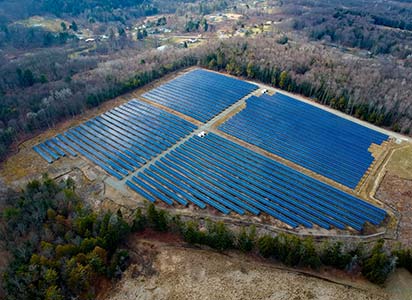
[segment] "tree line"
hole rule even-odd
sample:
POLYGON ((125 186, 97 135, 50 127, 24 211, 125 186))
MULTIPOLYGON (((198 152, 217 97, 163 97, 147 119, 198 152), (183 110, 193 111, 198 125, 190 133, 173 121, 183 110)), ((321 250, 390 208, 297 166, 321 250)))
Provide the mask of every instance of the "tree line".
MULTIPOLYGON (((64 86, 70 86, 73 88, 61 88, 55 91, 43 93, 39 95, 42 98, 36 98, 26 92, 24 95, 29 96, 31 101, 25 102, 22 107, 17 108, 13 98, 3 99, 0 93, 0 102, 4 103, 0 109, 0 158, 4 158, 8 152, 11 145, 18 138, 20 134, 33 132, 40 129, 45 129, 54 126, 57 122, 73 116, 85 111, 85 109, 95 107, 108 100, 133 90, 151 82, 169 73, 185 67, 192 66, 197 63, 197 58, 189 55, 179 57, 177 60, 169 61, 159 65, 153 66, 121 81, 108 82, 105 86, 100 81, 96 86, 97 90, 86 89, 85 85, 79 86, 78 83, 72 83, 70 77, 65 78, 64 86), (30 107, 29 105, 29 112, 23 115, 23 107, 27 107, 31 102, 34 104, 30 107), (80 90, 84 89, 86 94, 81 95, 80 90)), ((47 77, 44 75, 37 76, 29 69, 17 69, 16 72, 18 78, 17 85, 24 87, 31 87, 35 84, 47 83, 47 77)))
POLYGON ((1 248, 12 254, 12 259, 2 276, 2 286, 8 299, 90 299, 95 297, 98 292, 96 288, 101 280, 118 280, 130 262, 128 250, 123 245, 130 234, 148 229, 163 232, 170 232, 181 237, 183 241, 193 245, 204 245, 219 251, 238 250, 247 253, 256 253, 269 260, 276 260, 290 267, 310 268, 315 270, 327 266, 351 272, 360 272, 370 281, 377 284, 383 284, 395 267, 402 267, 412 271, 412 250, 396 246, 392 251, 380 240, 370 249, 361 243, 350 247, 338 241, 334 242, 315 243, 311 237, 303 238, 288 234, 268 235, 259 235, 254 226, 244 227, 236 230, 228 228, 223 222, 213 222, 207 219, 202 223, 192 220, 184 221, 179 217, 157 208, 151 203, 143 210, 138 208, 130 219, 125 220, 120 211, 114 212, 93 212, 76 193, 76 186, 72 178, 57 182, 44 175, 42 180, 31 181, 21 192, 7 191, 1 198, 3 208, 0 215, 0 228, 1 248))
POLYGON ((59 121, 72 117, 115 97, 131 91, 177 70, 196 65, 259 81, 287 91, 301 94, 319 102, 361 119, 409 135, 412 125, 412 108, 410 104, 410 90, 405 87, 412 81, 410 68, 405 66, 401 68, 391 64, 383 65, 371 65, 368 59, 342 61, 339 53, 327 52, 321 47, 313 45, 290 45, 289 41, 279 43, 279 37, 256 37, 251 39, 243 38, 235 38, 225 41, 210 41, 207 46, 190 49, 174 49, 161 53, 149 50, 136 55, 132 49, 116 50, 116 68, 113 68, 111 61, 101 62, 94 56, 68 59, 69 51, 49 51, 37 55, 35 62, 30 57, 25 64, 7 63, 1 68, 0 87, 4 93, 0 93, 0 157, 4 158, 9 151, 11 144, 22 136, 52 127, 59 121))
POLYGON ((285 69, 268 61, 264 61, 258 57, 258 48, 254 47, 252 43, 242 43, 234 50, 224 47, 220 47, 201 61, 201 64, 208 68, 220 71, 226 71, 233 75, 242 76, 265 83, 286 91, 304 95, 320 103, 341 111, 358 118, 379 126, 388 127, 395 131, 409 134, 411 129, 412 124, 408 123, 407 127, 402 127, 399 122, 405 117, 409 119, 412 117, 412 112, 409 108, 405 111, 396 111, 396 106, 389 110, 382 105, 374 105, 371 99, 356 99, 350 91, 344 88, 331 87, 329 82, 322 76, 316 80, 297 79, 308 72, 311 68, 309 64, 304 64, 298 65, 293 68, 285 69), (250 59, 251 54, 255 56, 255 59, 250 59))
POLYGON ((73 33, 66 30, 59 32, 53 32, 44 29, 40 27, 29 27, 19 24, 12 24, 0 26, 0 47, 6 48, 7 47, 12 47, 16 49, 30 49, 42 47, 46 48, 51 47, 61 46, 65 44, 70 41, 75 42, 77 39, 73 33))
POLYGON ((363 276, 373 283, 378 284, 383 284, 396 267, 405 268, 412 272, 412 255, 411 250, 397 245, 391 250, 385 246, 385 240, 378 240, 370 250, 364 243, 359 243, 352 246, 348 246, 339 241, 333 242, 326 241, 321 244, 315 243, 312 237, 301 238, 290 234, 282 233, 275 236, 258 234, 255 226, 243 227, 238 230, 230 229, 222 222, 214 222, 207 219, 201 223, 192 220, 182 221, 179 216, 169 214, 163 210, 156 209, 153 204, 149 204, 145 214, 141 209, 137 209, 134 216, 132 226, 133 230, 137 232, 150 228, 162 232, 172 232, 181 236, 184 241, 193 245, 204 245, 219 251, 234 250, 239 250, 245 253, 256 253, 267 259, 276 260, 290 267, 310 268, 317 271, 322 267, 330 267, 351 272, 361 272, 363 276))
POLYGON ((78 15, 84 11, 88 9, 93 9, 97 7, 103 8, 107 10, 141 5, 141 4, 146 1, 138 0, 79 0, 39 0, 37 5, 45 12, 53 13, 57 16, 60 16, 65 13, 72 15, 78 15))

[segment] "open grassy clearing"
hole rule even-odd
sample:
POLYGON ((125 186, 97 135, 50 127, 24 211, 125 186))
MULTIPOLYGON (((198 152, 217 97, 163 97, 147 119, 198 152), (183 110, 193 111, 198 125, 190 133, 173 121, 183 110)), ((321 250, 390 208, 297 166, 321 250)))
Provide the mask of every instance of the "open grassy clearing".
POLYGON ((410 144, 394 152, 392 156, 390 161, 387 166, 387 170, 392 173, 397 175, 402 178, 412 180, 412 145, 410 144))
POLYGON ((227 14, 211 15, 209 15, 205 16, 206 20, 212 23, 219 23, 229 21, 237 21, 243 17, 244 16, 240 14, 228 13, 227 14))
POLYGON ((46 17, 40 16, 34 16, 27 19, 18 21, 15 23, 18 24, 23 25, 29 27, 41 27, 46 29, 50 31, 57 32, 61 31, 61 22, 65 23, 68 28, 70 24, 64 20, 63 19, 46 17))
POLYGON ((385 291, 358 278, 353 278, 340 274, 333 274, 334 281, 329 281, 332 275, 326 272, 318 277, 309 276, 271 264, 264 262, 260 262, 258 258, 244 255, 237 252, 231 252, 224 254, 198 249, 184 248, 175 240, 165 235, 158 238, 167 242, 161 242, 151 239, 147 240, 135 237, 129 240, 128 245, 131 249, 135 249, 134 255, 139 261, 145 260, 144 268, 138 264, 130 266, 121 282, 113 289, 102 295, 100 299, 120 300, 143 299, 164 299, 175 300, 191 299, 280 299, 311 300, 315 299, 324 300, 330 299, 355 300, 379 300, 390 299, 385 291), (322 279, 322 275, 326 280, 322 279))

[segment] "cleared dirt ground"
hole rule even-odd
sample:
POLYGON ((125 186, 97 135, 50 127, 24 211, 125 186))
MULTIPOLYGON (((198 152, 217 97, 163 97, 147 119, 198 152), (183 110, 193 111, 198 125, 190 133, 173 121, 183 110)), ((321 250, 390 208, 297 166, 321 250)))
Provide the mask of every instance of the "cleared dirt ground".
POLYGON ((212 251, 182 247, 169 242, 165 243, 160 243, 153 240, 139 239, 130 240, 130 246, 137 250, 135 254, 140 260, 139 265, 130 266, 124 277, 114 289, 100 296, 100 299, 115 300, 143 299, 148 300, 155 300, 166 299, 171 300, 222 299, 245 300, 254 299, 305 300, 314 299, 325 300, 329 299, 352 300, 382 300, 391 298, 384 289, 374 286, 361 280, 337 276, 335 282, 327 280, 327 273, 323 279, 283 269, 279 266, 269 263, 261 262, 258 258, 235 252, 223 254, 212 251), (146 260, 146 268, 142 269, 141 259, 146 260))
POLYGON ((399 221, 397 227, 397 239, 405 245, 412 246, 412 145, 408 145, 394 152, 384 169, 384 176, 376 193, 376 198, 380 200, 397 211, 400 215, 399 221))

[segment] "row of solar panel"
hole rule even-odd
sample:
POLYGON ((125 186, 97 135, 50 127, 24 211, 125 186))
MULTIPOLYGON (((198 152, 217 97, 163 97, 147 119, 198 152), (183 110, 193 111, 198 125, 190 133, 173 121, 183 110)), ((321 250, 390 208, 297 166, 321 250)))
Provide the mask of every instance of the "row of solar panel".
POLYGON ((292 169, 209 132, 205 139, 195 136, 146 169, 134 176, 132 181, 128 181, 127 185, 136 192, 150 201, 160 200, 170 205, 175 201, 180 204, 185 205, 192 203, 204 209, 207 204, 226 214, 232 211, 242 215, 246 213, 257 215, 264 212, 276 218, 293 227, 301 226, 310 227, 314 224, 328 229, 332 226, 343 230, 347 225, 360 231, 367 221, 373 224, 380 224, 386 216, 386 212, 370 204, 298 172, 292 169))
MULTIPOLYGON (((302 108, 296 108, 295 102, 288 100, 280 100, 285 97, 279 93, 269 99, 268 96, 262 96, 263 99, 267 99, 274 104, 270 106, 270 110, 265 112, 261 111, 268 119, 277 121, 285 126, 294 127, 300 126, 304 122, 305 129, 312 139, 321 139, 327 144, 335 144, 343 142, 347 142, 347 148, 356 150, 362 147, 375 143, 379 144, 388 137, 355 123, 322 110, 317 116, 316 111, 312 112, 308 109, 302 108), (296 119, 296 123, 292 124, 288 123, 287 120, 282 119, 283 116, 276 116, 280 113, 285 113, 289 115, 293 114, 296 119), (318 136, 319 129, 323 130, 324 136, 318 136), (325 137, 331 137, 331 139, 325 139, 325 137), (339 135, 335 134, 339 130, 339 135), (379 134, 379 138, 375 135, 379 134)), ((253 106, 267 108, 267 106, 257 101, 249 101, 250 110, 253 106)), ((362 151, 361 155, 370 157, 370 153, 362 151)), ((290 134, 298 134, 294 132, 290 134)))
POLYGON ((133 100, 129 102, 71 129, 64 133, 32 148, 49 163, 67 154, 75 156, 79 153, 101 167, 107 172, 120 180, 146 163, 151 159, 167 149, 194 130, 196 126, 172 114, 163 111, 142 101, 133 100))
POLYGON ((371 129, 334 114, 332 114, 315 106, 310 105, 310 106, 306 103, 295 99, 291 97, 281 93, 277 93, 272 96, 266 94, 262 95, 262 97, 273 101, 277 99, 282 99, 283 101, 276 103, 281 104, 293 103, 293 107, 297 107, 304 111, 306 115, 314 115, 316 118, 321 117, 326 123, 333 125, 339 125, 341 130, 351 133, 356 136, 364 137, 370 139, 375 143, 378 144, 382 142, 388 138, 387 135, 371 129))
MULTIPOLYGON (((295 102, 276 101, 282 98, 279 93, 267 101, 273 105, 266 105, 264 100, 262 104, 258 99, 266 100, 268 97, 255 98, 248 103, 252 109, 254 106, 257 110, 260 106, 261 108, 270 109, 265 112, 261 111, 264 115, 268 116, 269 120, 278 120, 281 116, 276 116, 280 112, 285 112, 289 115, 294 114, 296 117, 296 122, 305 123, 309 133, 312 132, 314 138, 323 138, 316 135, 317 131, 320 127, 324 130, 326 135, 333 136, 336 138, 326 141, 329 143, 333 143, 337 141, 346 141, 350 142, 355 139, 356 143, 347 145, 350 147, 357 147, 359 143, 368 145, 373 142, 377 143, 381 143, 386 137, 376 142, 373 138, 375 132, 368 129, 370 134, 364 132, 365 127, 356 124, 356 127, 348 125, 354 122, 352 122, 323 111, 319 117, 308 110, 304 108, 295 108, 295 102), (335 135, 338 130, 343 135, 335 135), (329 120, 328 115, 333 115, 329 120), (322 116, 325 112, 327 116, 322 116), (350 137, 347 136, 349 133, 350 137)), ((294 125, 297 126, 301 124, 286 124, 290 126, 294 125)), ((280 122, 285 122, 284 120, 280 119, 280 122)))
POLYGON ((144 94, 143 97, 187 115, 202 122, 206 122, 257 88, 257 86, 240 80, 212 72, 198 69, 185 74, 167 83, 144 94))
POLYGON ((291 146, 287 143, 282 143, 268 135, 264 137, 261 133, 258 137, 254 137, 255 132, 261 129, 257 126, 251 129, 245 129, 244 126, 239 126, 238 123, 232 123, 230 127, 226 125, 219 128, 221 130, 236 137, 259 147, 304 167, 351 188, 355 188, 365 172, 367 171, 367 168, 362 169, 358 168, 357 170, 353 169, 349 171, 345 170, 344 165, 339 165, 340 162, 332 163, 328 157, 324 158, 315 151, 311 152, 305 151, 303 147, 300 148, 291 146), (352 173, 357 172, 356 175, 352 173))
MULTIPOLYGON (((334 146, 343 142, 347 143, 346 149, 352 151, 356 151, 360 148, 369 145, 373 142, 368 136, 356 136, 356 130, 352 130, 345 132, 347 123, 341 124, 335 121, 329 125, 327 121, 323 122, 318 116, 312 116, 308 113, 293 108, 293 105, 280 103, 275 103, 266 111, 263 110, 269 108, 265 104, 258 101, 259 98, 254 98, 247 102, 248 108, 248 113, 259 113, 260 115, 265 117, 268 122, 274 122, 278 125, 273 130, 283 134, 285 136, 294 136, 299 134, 299 132, 290 130, 300 128, 305 129, 308 135, 308 142, 321 141, 325 143, 325 146, 334 146), (288 121, 288 116, 293 114, 296 120, 293 124, 288 121), (318 134, 319 130, 323 130, 324 136, 319 136, 318 134), (282 130, 288 130, 292 132, 288 135, 282 130), (287 114, 278 116, 278 114, 287 112, 285 113, 287 114), (337 130, 340 133, 337 135, 337 130)), ((358 153, 364 157, 371 157, 369 152, 358 153)), ((345 150, 343 154, 348 153, 345 150)))
POLYGON ((218 96, 209 91, 208 94, 208 99, 199 96, 205 93, 202 91, 192 91, 181 94, 182 89, 175 87, 164 91, 165 87, 162 86, 147 93, 143 95, 143 96, 151 100, 174 109, 183 113, 185 113, 198 120, 205 122, 210 118, 210 108, 212 104, 215 114, 217 114, 238 100, 238 98, 231 95, 225 95, 221 92, 218 96), (205 106, 203 102, 208 101, 208 106, 205 106), (217 97, 219 101, 215 101, 217 97))
POLYGON ((44 143, 34 146, 33 149, 45 160, 49 163, 51 163, 55 160, 59 159, 61 157, 66 156, 66 153, 72 156, 77 156, 77 154, 69 148, 68 148, 59 140, 55 138, 52 138, 44 143))
POLYGON ((220 126, 219 129, 238 138, 257 146, 351 188, 355 188, 362 177, 372 163, 374 158, 368 150, 372 143, 380 143, 388 137, 370 129, 341 118, 305 103, 278 93, 273 96, 252 97, 247 100, 247 105, 245 109, 220 126))
POLYGON ((220 129, 226 132, 273 153, 292 161, 312 170, 328 177, 338 182, 344 181, 351 184, 354 188, 367 170, 372 160, 369 161, 367 165, 362 166, 353 161, 351 166, 342 158, 342 162, 340 165, 338 158, 332 157, 322 153, 320 149, 318 152, 316 148, 309 149, 303 145, 301 146, 296 146, 290 143, 286 140, 275 138, 270 134, 260 133, 259 137, 254 137, 254 135, 259 126, 255 126, 247 128, 242 122, 241 126, 238 122, 233 122, 230 126, 236 126, 236 130, 233 127, 223 126, 220 129))

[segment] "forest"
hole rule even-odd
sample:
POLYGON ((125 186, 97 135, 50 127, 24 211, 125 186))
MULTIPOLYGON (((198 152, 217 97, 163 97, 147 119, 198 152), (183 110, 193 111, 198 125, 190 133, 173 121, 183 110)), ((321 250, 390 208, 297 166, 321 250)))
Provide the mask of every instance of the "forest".
POLYGON ((119 213, 95 213, 85 206, 83 200, 76 195, 74 182, 70 178, 61 182, 56 182, 45 176, 42 181, 33 181, 27 184, 26 188, 20 193, 10 191, 2 197, 2 211, 0 223, 1 248, 12 254, 12 261, 2 275, 2 286, 8 299, 86 299, 95 298, 98 282, 106 278, 120 278, 122 271, 128 266, 128 251, 119 247, 130 231, 130 227, 119 213))
POLYGON ((0 218, 0 226, 1 250, 11 253, 12 259, 2 275, 2 286, 7 299, 60 299, 92 299, 97 297, 99 284, 103 281, 115 283, 130 263, 129 250, 126 245, 127 238, 131 235, 147 230, 170 233, 179 237, 181 241, 192 245, 205 246, 221 251, 237 250, 246 253, 255 253, 266 259, 282 262, 286 266, 318 270, 327 267, 340 269, 350 273, 360 272, 370 281, 377 284, 383 284, 396 266, 405 268, 412 272, 412 250, 396 246, 392 249, 385 245, 384 240, 379 240, 369 251, 362 242, 350 247, 340 242, 315 243, 311 237, 303 238, 286 234, 270 235, 259 235, 255 227, 232 229, 223 223, 206 220, 201 223, 194 221, 183 221, 180 217, 155 208, 153 204, 146 205, 144 209, 137 208, 131 218, 124 218, 120 210, 116 212, 101 211, 93 212, 82 198, 77 195, 75 182, 70 178, 60 181, 55 181, 44 175, 42 179, 29 182, 21 193, 10 190, 1 195, 0 204, 3 209, 0 218))

